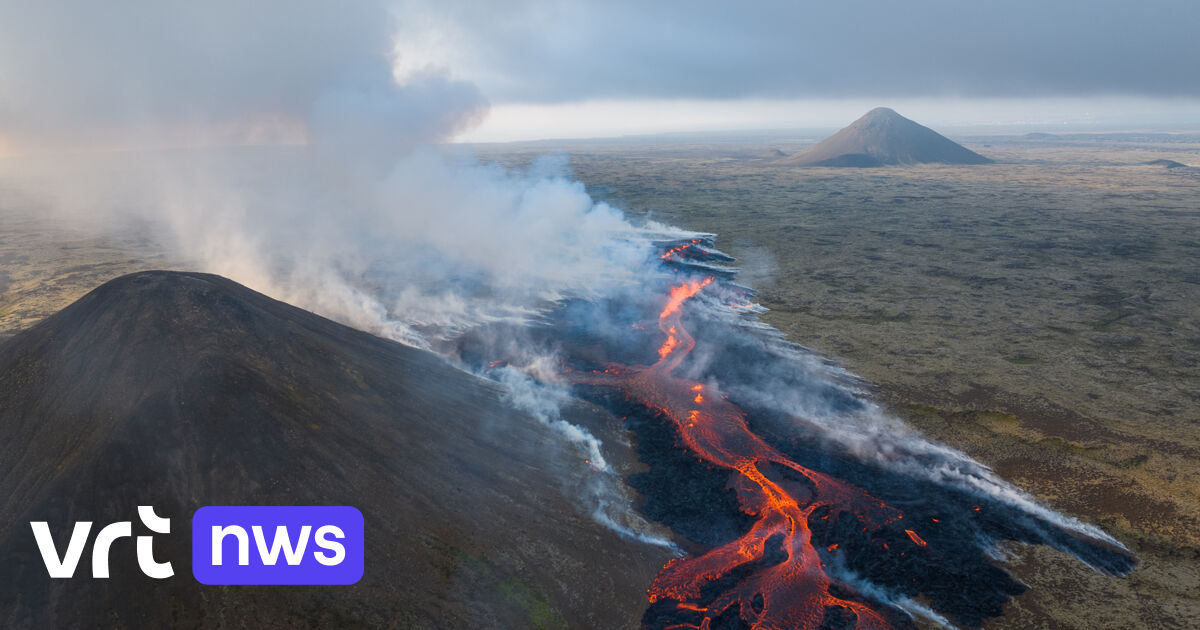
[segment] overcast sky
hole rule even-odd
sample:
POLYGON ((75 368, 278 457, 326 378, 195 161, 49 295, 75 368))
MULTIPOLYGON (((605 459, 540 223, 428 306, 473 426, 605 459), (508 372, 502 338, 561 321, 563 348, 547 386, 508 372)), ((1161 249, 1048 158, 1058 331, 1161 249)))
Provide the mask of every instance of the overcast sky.
POLYGON ((585 135, 687 128, 825 124, 858 114, 849 109, 867 104, 906 104, 927 115, 967 124, 998 121, 1167 119, 1187 124, 1200 101, 1200 3, 1193 0, 1090 1, 1018 0, 840 0, 836 2, 561 1, 535 0, 487 3, 466 0, 321 2, 314 0, 210 1, 132 0, 116 3, 0 0, 0 146, 87 137, 110 143, 142 134, 225 139, 303 140, 315 108, 346 87, 373 94, 365 108, 376 114, 392 105, 441 120, 435 137, 508 138, 585 135), (392 63, 398 85, 378 85, 381 63, 392 63), (491 107, 490 117, 480 117, 485 100, 491 107))
POLYGON ((439 0, 412 12, 412 39, 431 29, 442 34, 446 57, 496 101, 573 101, 581 99, 890 96, 945 94, 982 97, 1121 93, 1163 96, 1200 96, 1200 4, 1191 0, 848 0, 813 2, 711 2, 692 0, 556 2, 542 0, 490 3, 439 0))

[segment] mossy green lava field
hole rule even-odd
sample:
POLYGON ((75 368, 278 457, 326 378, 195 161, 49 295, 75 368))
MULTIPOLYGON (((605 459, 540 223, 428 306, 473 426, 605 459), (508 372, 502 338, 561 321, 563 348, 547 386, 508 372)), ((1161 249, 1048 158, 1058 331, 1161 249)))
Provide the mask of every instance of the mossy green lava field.
MULTIPOLYGON (((637 215, 719 235, 717 246, 739 258, 743 282, 758 290, 767 322, 865 378, 891 410, 931 437, 965 451, 1054 508, 1102 526, 1137 553, 1141 564, 1128 578, 1108 578, 1049 548, 1010 547, 1005 565, 1029 587, 988 628, 1191 628, 1200 614, 1200 170, 1200 136, 1161 134, 1083 134, 1068 136, 954 138, 997 163, 988 165, 857 168, 800 167, 783 159, 819 139, 821 134, 710 139, 662 139, 476 146, 481 158, 519 168, 545 152, 566 152, 572 172, 593 195, 637 215), (1192 167, 1167 167, 1154 160, 1172 160, 1192 167)), ((0 341, 36 323, 108 279, 142 269, 187 267, 132 227, 124 235, 100 238, 65 222, 44 220, 0 184, 0 341)), ((518 588, 500 587, 535 611, 541 604, 518 588)), ((538 613, 550 628, 560 619, 538 613)))
MULTIPOLYGON (((988 628, 1190 628, 1200 616, 1200 172, 1200 136, 1122 133, 961 138, 965 146, 997 161, 994 165, 831 168, 793 166, 783 159, 822 135, 683 142, 657 140, 563 144, 573 173, 600 199, 661 221, 719 234, 718 245, 738 260, 768 313, 762 317, 795 341, 826 354, 877 386, 877 398, 930 437, 965 451, 1053 507, 1101 525, 1138 554, 1141 565, 1126 579, 1105 578, 1051 549, 1011 548, 1007 566, 1031 588, 988 628), (1194 167, 1146 164, 1161 158, 1194 167)), ((484 147, 483 156, 507 164, 523 164, 548 146, 484 147)))

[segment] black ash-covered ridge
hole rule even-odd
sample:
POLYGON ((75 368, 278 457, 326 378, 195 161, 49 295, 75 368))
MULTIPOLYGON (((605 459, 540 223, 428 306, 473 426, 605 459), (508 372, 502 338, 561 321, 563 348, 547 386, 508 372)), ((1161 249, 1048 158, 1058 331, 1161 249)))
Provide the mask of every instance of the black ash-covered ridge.
POLYGON ((199 273, 145 272, 113 280, 0 346, 0 565, 0 624, 7 628, 92 627, 98 620, 117 627, 210 627, 237 618, 257 628, 336 627, 530 627, 538 622, 580 627, 621 627, 635 623, 644 604, 644 588, 667 554, 617 538, 564 498, 564 480, 578 475, 573 458, 546 456, 558 441, 537 422, 505 407, 497 386, 454 369, 436 356, 366 334, 264 296, 222 277, 199 273), (354 505, 365 515, 367 536, 366 576, 353 587, 201 587, 190 575, 190 517, 202 505, 354 505), (171 535, 157 537, 156 556, 173 563, 176 577, 160 581, 141 576, 131 540, 113 545, 111 580, 93 580, 87 552, 73 580, 49 580, 30 532, 29 520, 49 520, 55 539, 64 539, 73 521, 135 521, 137 505, 150 505, 173 521, 171 535))

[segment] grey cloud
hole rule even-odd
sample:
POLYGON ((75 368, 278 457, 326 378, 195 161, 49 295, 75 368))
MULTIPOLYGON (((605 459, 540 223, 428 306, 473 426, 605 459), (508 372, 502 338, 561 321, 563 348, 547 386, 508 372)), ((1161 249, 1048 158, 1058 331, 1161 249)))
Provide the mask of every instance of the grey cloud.
POLYGON ((545 0, 481 3, 464 0, 384 0, 338 3, 309 0, 237 1, 22 2, 0 1, 0 143, 27 138, 44 143, 107 131, 108 137, 124 139, 182 126, 211 129, 259 120, 286 120, 326 139, 419 142, 442 138, 477 120, 486 107, 483 95, 504 102, 557 102, 590 99, 670 98, 1086 95, 1200 96, 1200 78, 1193 65, 1200 56, 1200 4, 1186 0, 1064 2, 955 0, 730 3, 680 0, 583 2, 545 0), (419 70, 401 87, 390 80, 386 65, 396 41, 415 58, 419 70))
POLYGON ((395 28, 391 7, 377 1, 335 3, 316 0, 217 1, 133 0, 126 2, 0 2, 0 136, 29 136, 38 141, 103 130, 118 138, 175 126, 217 126, 258 119, 288 120, 301 125, 315 121, 339 139, 361 134, 356 123, 341 131, 331 131, 329 125, 351 123, 363 115, 374 118, 371 134, 395 133, 399 141, 422 140, 453 131, 477 115, 485 103, 474 86, 428 75, 404 87, 394 84, 388 64, 395 28))
POLYGON ((480 8, 479 3, 441 1, 400 13, 400 22, 414 15, 443 24, 474 72, 471 76, 493 100, 543 102, 590 98, 687 97, 691 98, 915 96, 938 94, 976 96, 1077 95, 1081 94, 1200 95, 1200 77, 1193 66, 1200 57, 1200 40, 1194 33, 1200 22, 1200 4, 1186 0, 1117 1, 853 0, 834 2, 784 2, 626 1, 574 3, 535 0, 480 8))

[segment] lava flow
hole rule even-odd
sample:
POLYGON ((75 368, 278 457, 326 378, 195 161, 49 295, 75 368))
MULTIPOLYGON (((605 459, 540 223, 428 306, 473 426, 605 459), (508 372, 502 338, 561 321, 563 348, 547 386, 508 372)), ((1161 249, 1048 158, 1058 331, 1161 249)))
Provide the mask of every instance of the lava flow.
POLYGON ((722 396, 709 393, 705 384, 673 375, 697 343, 681 322, 683 304, 715 280, 711 277, 674 286, 657 322, 666 339, 658 350, 659 361, 648 367, 617 366, 574 379, 583 384, 617 387, 635 401, 658 412, 673 423, 679 444, 710 465, 729 470, 741 510, 757 519, 748 533, 701 556, 672 560, 661 570, 647 593, 651 602, 674 602, 678 609, 702 616, 697 624, 678 624, 671 627, 708 629, 713 621, 736 604, 739 617, 753 629, 818 628, 824 621, 827 607, 839 607, 853 614, 856 628, 887 628, 891 626, 879 612, 860 602, 843 599, 830 592, 832 582, 813 543, 809 520, 819 508, 852 511, 865 523, 877 526, 900 518, 899 512, 854 486, 797 464, 751 431, 742 410, 722 396), (807 483, 786 481, 783 469, 797 472, 807 483))

